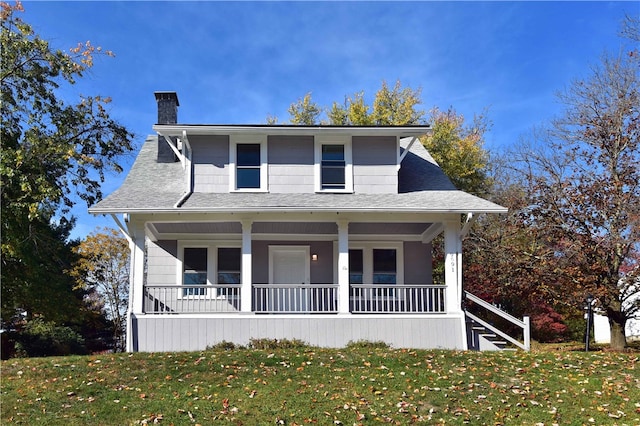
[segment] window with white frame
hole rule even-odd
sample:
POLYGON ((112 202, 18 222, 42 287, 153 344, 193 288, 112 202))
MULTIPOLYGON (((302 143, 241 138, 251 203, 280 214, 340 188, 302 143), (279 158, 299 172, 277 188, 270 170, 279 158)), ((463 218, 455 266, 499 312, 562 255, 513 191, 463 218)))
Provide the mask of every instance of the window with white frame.
POLYGON ((350 137, 336 137, 318 136, 315 140, 315 186, 316 192, 353 192, 352 157, 350 137))
POLYGON ((232 294, 232 290, 223 286, 241 284, 241 248, 231 246, 234 244, 212 245, 201 245, 197 243, 192 245, 188 243, 180 246, 179 254, 180 274, 181 283, 183 287, 182 296, 203 296, 208 294, 207 285, 213 284, 218 286, 214 294, 219 297, 232 294))
POLYGON ((236 135, 232 135, 230 143, 230 157, 229 161, 230 167, 230 191, 261 192, 267 190, 267 150, 266 137, 253 135, 249 136, 236 135))
POLYGON ((388 243, 363 242, 353 245, 349 250, 349 284, 361 284, 388 285, 403 284, 404 280, 403 267, 403 243, 388 243))

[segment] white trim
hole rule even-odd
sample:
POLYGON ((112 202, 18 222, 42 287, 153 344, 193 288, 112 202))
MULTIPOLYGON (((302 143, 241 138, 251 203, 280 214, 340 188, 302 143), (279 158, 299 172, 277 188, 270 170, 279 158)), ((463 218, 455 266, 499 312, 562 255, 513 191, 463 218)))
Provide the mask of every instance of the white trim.
POLYGON ((322 135, 314 137, 314 186, 315 192, 328 193, 353 193, 353 170, 352 147, 352 140, 350 136, 330 135, 322 135), (345 189, 323 189, 321 179, 322 145, 340 145, 344 146, 345 167, 345 189))
POLYGON ((400 285, 404 285, 404 243, 401 241, 370 241, 353 241, 352 245, 350 240, 349 250, 363 250, 363 283, 370 284, 373 282, 373 249, 396 249, 396 284, 400 285))
POLYGON ((229 192, 268 192, 268 160, 267 135, 243 134, 230 134, 229 151, 229 192), (237 188, 237 171, 236 167, 237 153, 237 146, 242 144, 260 144, 260 188, 237 188))
POLYGON ((157 124, 152 127, 154 131, 171 136, 180 136, 183 130, 187 130, 190 135, 232 135, 236 134, 249 135, 316 135, 320 134, 327 135, 335 135, 390 136, 406 137, 427 135, 432 129, 429 125, 421 126, 303 126, 271 125, 196 125, 172 124, 157 124))
MULTIPOLYGON (((360 313, 356 316, 349 314, 338 313, 324 314, 314 314, 313 319, 359 318, 382 319, 386 319, 390 318, 397 319, 464 319, 464 315, 460 313, 446 313, 424 313, 418 314, 412 313, 408 314, 404 313, 386 313, 382 314, 368 313, 360 313)), ((254 313, 252 312, 247 315, 243 312, 239 313, 182 313, 178 315, 174 313, 159 313, 151 315, 139 314, 135 314, 135 318, 145 318, 146 320, 159 318, 172 319, 180 318, 181 319, 195 319, 210 318, 231 320, 246 319, 252 319, 254 313)), ((302 319, 309 320, 308 314, 303 313, 281 314, 276 315, 278 319, 302 319)))
POLYGON ((185 157, 181 151, 176 147, 171 139, 171 137, 159 132, 158 133, 159 137, 163 137, 176 156, 176 157, 180 159, 183 169, 185 166, 185 157))
MULTIPOLYGON (((184 248, 207 248, 207 280, 206 285, 218 285, 217 275, 218 269, 217 260, 218 248, 241 248, 240 241, 226 241, 218 240, 214 241, 190 240, 179 240, 178 244, 176 260, 176 285, 180 287, 184 287, 183 277, 184 257, 184 248)), ((188 298, 194 296, 183 296, 179 291, 178 298, 188 298)), ((241 282, 242 280, 242 268, 241 270, 241 282)))
MULTIPOLYGON (((414 136, 411 140, 407 147, 406 147, 402 153, 400 153, 400 150, 398 150, 399 154, 398 162, 398 166, 400 166, 400 164, 409 152, 414 143, 418 140, 418 136, 414 136)), ((399 142, 399 138, 398 141, 398 146, 400 145, 399 142)))

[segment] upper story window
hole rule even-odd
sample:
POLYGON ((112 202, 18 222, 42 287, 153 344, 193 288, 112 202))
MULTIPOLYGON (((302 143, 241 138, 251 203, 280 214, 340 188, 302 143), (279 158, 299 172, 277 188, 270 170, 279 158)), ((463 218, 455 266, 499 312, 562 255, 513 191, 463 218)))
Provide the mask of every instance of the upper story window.
POLYGON ((260 188, 260 168, 261 164, 260 157, 260 144, 236 144, 236 188, 240 189, 253 188, 260 188))
POLYGON ((351 151, 351 142, 350 138, 344 137, 335 137, 318 136, 315 140, 315 184, 316 192, 353 192, 352 158, 351 151))
POLYGON ((266 138, 261 136, 237 136, 233 135, 231 138, 230 151, 230 191, 262 192, 267 190, 267 149, 266 138))
POLYGON ((344 145, 323 144, 322 147, 321 170, 321 189, 345 189, 345 167, 346 167, 344 151, 344 145))

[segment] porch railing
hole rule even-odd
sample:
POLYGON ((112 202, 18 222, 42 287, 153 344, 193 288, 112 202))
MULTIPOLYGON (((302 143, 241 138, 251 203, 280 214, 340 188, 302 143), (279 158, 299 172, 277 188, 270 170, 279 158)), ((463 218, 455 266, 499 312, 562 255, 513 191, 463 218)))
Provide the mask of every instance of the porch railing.
POLYGON ((240 311, 240 285, 186 285, 182 286, 170 285, 147 285, 144 289, 144 312, 149 314, 168 313, 211 313, 234 312, 240 311))
POLYGON ((388 285, 352 284, 350 290, 350 310, 354 313, 446 313, 446 287, 441 285, 388 285))
MULTIPOLYGON (((241 285, 148 285, 144 287, 144 312, 148 314, 213 313, 232 313, 240 311, 241 285)), ((349 295, 349 308, 351 313, 446 313, 446 287, 441 285, 385 285, 355 284, 350 286, 349 295)), ((252 289, 252 311, 258 313, 338 313, 338 284, 253 284, 252 289)))
POLYGON ((307 285, 293 284, 253 284, 253 311, 260 313, 338 313, 338 285, 334 284, 311 284, 307 285))
POLYGON ((498 317, 513 325, 516 329, 521 329, 522 342, 500 329, 495 325, 483 319, 466 309, 465 313, 467 317, 491 332, 510 343, 526 351, 530 351, 530 319, 526 316, 521 320, 501 310, 489 303, 465 290, 464 295, 466 300, 471 302, 498 317))

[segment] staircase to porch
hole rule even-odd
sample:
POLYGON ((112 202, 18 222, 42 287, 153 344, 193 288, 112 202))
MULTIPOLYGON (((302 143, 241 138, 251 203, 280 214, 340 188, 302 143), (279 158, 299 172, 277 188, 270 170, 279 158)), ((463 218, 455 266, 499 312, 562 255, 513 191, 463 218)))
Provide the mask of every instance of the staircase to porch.
POLYGON ((469 350, 488 351, 511 350, 521 349, 526 351, 530 350, 530 322, 529 317, 525 317, 521 320, 512 316, 480 298, 470 293, 465 291, 465 315, 467 335, 467 342, 469 350))

